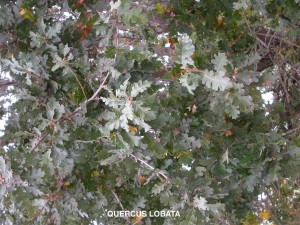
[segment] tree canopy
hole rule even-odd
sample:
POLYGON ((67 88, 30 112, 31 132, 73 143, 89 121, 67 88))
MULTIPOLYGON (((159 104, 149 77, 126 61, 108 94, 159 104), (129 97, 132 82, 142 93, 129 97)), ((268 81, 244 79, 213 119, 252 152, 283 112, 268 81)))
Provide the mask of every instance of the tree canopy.
POLYGON ((20 0, 16 1, 0 0, 0 39, 2 79, 0 83, 0 94, 16 99, 9 105, 1 103, 0 114, 7 119, 0 147, 0 224, 191 224, 260 224, 268 221, 274 224, 298 224, 299 218, 300 116, 300 74, 299 53, 300 45, 299 0, 198 0, 133 1, 129 0, 108 1, 104 0, 20 0), (181 217, 109 217, 107 211, 165 211, 178 211, 181 217), (273 96, 267 100, 265 95, 273 96))

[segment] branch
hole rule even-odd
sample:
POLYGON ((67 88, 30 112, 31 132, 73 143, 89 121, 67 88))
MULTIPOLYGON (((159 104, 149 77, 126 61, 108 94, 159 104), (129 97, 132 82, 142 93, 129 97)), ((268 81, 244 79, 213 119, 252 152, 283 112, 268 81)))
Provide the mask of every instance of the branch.
POLYGON ((94 100, 95 100, 100 91, 104 88, 105 84, 105 83, 107 79, 110 74, 111 73, 107 73, 104 79, 99 87, 93 95, 93 96, 86 100, 82 103, 81 102, 80 106, 75 109, 71 114, 68 119, 71 119, 75 114, 81 110, 82 110, 82 105, 85 105, 94 100))
POLYGON ((0 88, 3 88, 4 86, 4 88, 8 86, 14 86, 18 84, 16 81, 13 81, 3 80, 1 81, 0 82, 0 88))
MULTIPOLYGON (((62 117, 56 121, 54 121, 54 124, 62 122, 66 120, 71 120, 76 114, 77 113, 81 110, 82 110, 83 105, 85 105, 94 100, 95 100, 100 91, 102 90, 105 85, 105 83, 107 79, 110 74, 111 73, 107 73, 104 79, 99 87, 96 91, 91 98, 87 99, 82 103, 81 103, 79 107, 78 107, 71 113, 68 116, 62 117)), ((34 150, 41 144, 48 134, 49 133, 45 132, 42 137, 39 141, 34 147, 32 150, 34 150)))
POLYGON ((69 120, 73 118, 73 116, 81 110, 84 108, 82 106, 87 104, 92 101, 95 100, 100 91, 104 88, 105 84, 105 83, 107 79, 110 74, 111 73, 107 73, 104 79, 99 87, 93 95, 93 96, 81 103, 79 107, 78 107, 70 114, 69 115, 69 116, 63 118, 55 122, 55 123, 65 121, 66 119, 70 119, 69 120))

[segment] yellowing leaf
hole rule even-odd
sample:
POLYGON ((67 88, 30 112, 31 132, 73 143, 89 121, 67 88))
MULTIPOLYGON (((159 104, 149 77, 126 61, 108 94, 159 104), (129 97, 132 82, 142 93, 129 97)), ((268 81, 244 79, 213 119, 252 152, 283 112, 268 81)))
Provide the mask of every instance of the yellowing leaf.
POLYGON ((157 11, 159 14, 163 14, 165 12, 166 8, 159 3, 156 3, 156 7, 157 11))
POLYGON ((138 211, 137 214, 131 221, 132 224, 136 224, 142 221, 143 218, 142 213, 143 212, 138 211))
POLYGON ((128 126, 129 131, 133 133, 136 133, 138 130, 136 126, 128 126))
POLYGON ((259 218, 262 220, 268 220, 270 218, 270 214, 269 211, 265 210, 259 213, 259 218))
POLYGON ((20 12, 19 12, 21 16, 24 16, 26 13, 26 9, 25 8, 21 8, 20 12))
POLYGON ((66 187, 71 185, 71 181, 67 181, 63 183, 63 186, 66 187))
POLYGON ((27 19, 31 21, 32 22, 36 21, 35 20, 33 13, 28 9, 24 7, 21 7, 20 12, 19 10, 19 14, 24 18, 22 19, 27 19))
POLYGON ((91 173, 91 177, 99 177, 100 175, 100 173, 96 170, 91 173))

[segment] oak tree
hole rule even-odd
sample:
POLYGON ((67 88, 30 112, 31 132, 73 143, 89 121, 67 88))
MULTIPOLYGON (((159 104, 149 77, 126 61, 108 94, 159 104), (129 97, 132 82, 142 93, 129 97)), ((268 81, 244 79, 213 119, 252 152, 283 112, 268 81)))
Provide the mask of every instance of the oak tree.
POLYGON ((0 155, 0 224, 165 224, 257 224, 268 221, 278 224, 296 224, 299 219, 298 200, 300 155, 299 122, 300 115, 299 22, 299 0, 270 0, 262 1, 240 0, 187 0, 139 1, 123 0, 114 1, 100 0, 0 0, 0 39, 2 79, 0 83, 0 92, 14 101, 7 106, 0 105, 6 120, 0 155), (109 217, 107 211, 166 211, 180 211, 180 217, 109 217))

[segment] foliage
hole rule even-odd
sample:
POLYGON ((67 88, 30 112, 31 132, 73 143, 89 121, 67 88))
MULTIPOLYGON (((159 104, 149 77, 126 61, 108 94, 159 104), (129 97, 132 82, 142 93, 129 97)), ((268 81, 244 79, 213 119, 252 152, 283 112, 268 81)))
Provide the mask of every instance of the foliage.
POLYGON ((299 72, 299 1, 252 1, 248 0, 200 1, 185 0, 156 1, 56 0, 29 0, 7 1, 1 0, 0 29, 1 68, 14 79, 3 86, 14 85, 12 89, 4 89, 6 94, 12 93, 17 101, 10 106, 7 124, 1 142, 0 166, 1 224, 209 224, 258 224, 264 220, 285 223, 294 224, 300 219, 294 191, 300 187, 293 183, 299 176, 299 172, 293 168, 299 168, 299 107, 300 85, 299 72), (180 212, 180 217, 108 217, 106 212, 115 210, 156 211, 175 210, 180 212), (263 99, 263 92, 274 93, 273 101, 267 102, 263 99), (265 204, 258 196, 271 190, 265 204), (283 192, 289 197, 282 199, 276 197, 283 192))

